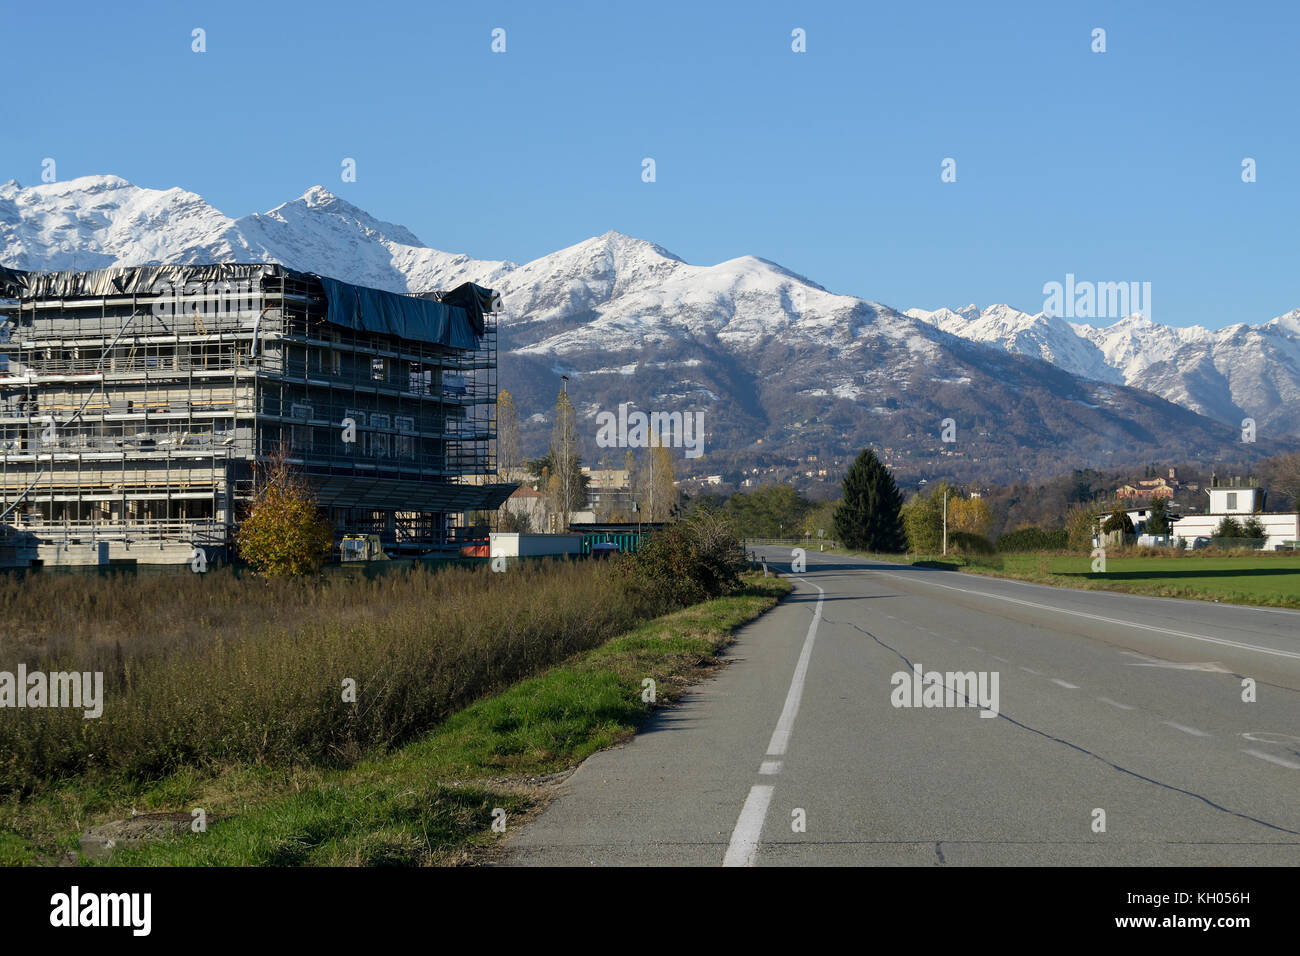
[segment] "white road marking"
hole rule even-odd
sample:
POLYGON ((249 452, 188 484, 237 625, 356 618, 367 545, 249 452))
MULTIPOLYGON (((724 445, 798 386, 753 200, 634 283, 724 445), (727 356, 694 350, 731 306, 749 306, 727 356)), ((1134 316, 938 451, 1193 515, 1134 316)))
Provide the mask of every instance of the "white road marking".
POLYGON ((980 653, 984 653, 982 649, 974 646, 975 645, 968 645, 971 649, 975 650, 980 653))
POLYGON ((1007 659, 1002 657, 998 655, 992 655, 995 659, 1001 662, 1006 663, 1010 663, 1007 659))
POLYGON ((1120 653, 1124 655, 1139 658, 1141 662, 1135 663, 1130 663, 1126 666, 1137 666, 1158 667, 1172 669, 1211 672, 1218 673, 1232 673, 1217 662, 1178 662, 1158 659, 1137 652, 1125 650, 1120 653))
POLYGON ((1274 732, 1259 731, 1241 733, 1242 738, 1256 742, 1285 746, 1300 744, 1300 736, 1274 732))
POLYGON ((1209 733, 1171 721, 1163 721, 1166 725, 1183 732, 1194 736, 1207 737, 1211 736, 1209 733))
MULTIPOLYGON (((1130 627, 1223 646, 1291 659, 1300 660, 1300 652, 1292 652, 1245 643, 1193 634, 1166 628, 1079 611, 1014 598, 993 593, 955 587, 913 577, 907 578, 888 572, 876 572, 888 577, 914 581, 920 580, 924 584, 981 597, 999 600, 1061 614, 1065 614, 1124 627, 1130 627)), ((1269 610, 1253 608, 1251 610, 1269 610)))
POLYGON ((1133 705, 1124 704, 1106 697, 1097 697, 1098 700, 1112 706, 1126 710, 1131 710, 1135 709, 1133 705))
MULTIPOLYGON (((1045 591, 1071 591, 1077 593, 1085 593, 1085 589, 1038 584, 1010 578, 997 578, 997 580, 1009 585, 1045 591)), ((1207 603, 1190 599, 1165 598, 1121 592, 1106 592, 1119 600, 1128 600, 1136 603, 1164 601, 1179 601, 1185 603, 1207 603)), ((1272 613, 1300 617, 1300 611, 1256 606, 1220 605, 1222 607, 1237 607, 1255 612, 1272 613)), ((846 560, 855 560, 866 564, 868 560, 845 555, 846 560)), ((910 568, 910 566, 887 562, 901 568, 910 568)), ((868 567, 863 570, 872 571, 876 570, 868 567)), ((889 572, 876 572, 884 574, 889 572)))
MULTIPOLYGON (((757 854, 763 826, 774 788, 770 785, 753 785, 742 808, 723 861, 723 866, 752 866, 757 854)), ((817 629, 821 617, 825 592, 820 586, 813 584, 820 594, 792 678, 783 709, 767 749, 767 757, 783 756, 786 752, 801 700, 817 629)), ((780 761, 763 761, 760 771, 775 764, 779 767, 780 761)))
POLYGON ((752 866, 756 857, 765 818, 775 787, 769 785, 754 785, 748 795, 741 812, 722 863, 723 867, 752 866))
POLYGON ((765 760, 760 764, 759 773, 763 775, 774 775, 779 774, 782 768, 782 761, 778 760, 765 760))
POLYGON ((792 679, 784 706, 766 752, 768 756, 781 756, 785 754, 800 704, 818 624, 821 617, 824 598, 824 589, 814 584, 819 592, 819 597, 792 679))
POLYGON ((1060 679, 1051 678, 1050 681, 1055 684, 1067 689, 1078 689, 1078 685, 1075 685, 1060 679))
POLYGON ((1258 750, 1248 749, 1243 752, 1272 763, 1280 765, 1287 768, 1300 770, 1300 763, 1284 759, 1258 750))
POLYGON ((1020 666, 1019 669, 1028 673, 1036 675, 1041 676, 1041 672, 1035 670, 1024 666, 1020 666))

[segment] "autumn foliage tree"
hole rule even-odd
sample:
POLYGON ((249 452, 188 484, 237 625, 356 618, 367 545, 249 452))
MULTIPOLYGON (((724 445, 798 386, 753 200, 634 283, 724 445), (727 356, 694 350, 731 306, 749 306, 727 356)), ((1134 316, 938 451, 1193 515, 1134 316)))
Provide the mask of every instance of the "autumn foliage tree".
POLYGON ((236 539, 240 556, 262 574, 269 577, 286 577, 315 573, 330 553, 333 545, 333 533, 328 523, 320 514, 315 494, 308 480, 280 451, 255 466, 253 501, 237 532, 236 539))

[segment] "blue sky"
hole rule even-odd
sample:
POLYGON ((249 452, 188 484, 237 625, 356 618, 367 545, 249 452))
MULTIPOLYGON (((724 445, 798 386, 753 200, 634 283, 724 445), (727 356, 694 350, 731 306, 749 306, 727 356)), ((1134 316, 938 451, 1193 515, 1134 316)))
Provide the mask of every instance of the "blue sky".
POLYGON ((690 262, 709 264, 749 253, 775 261, 830 288, 904 308, 1006 302, 1032 312, 1043 308, 1043 283, 1065 279, 1151 282, 1153 318, 1174 325, 1260 322, 1299 306, 1296 225, 1300 183, 1294 54, 1300 6, 1278 1, 1239 7, 1219 2, 853 3, 382 3, 249 4, 60 4, 57 17, 35 3, 6 10, 0 177, 36 185, 44 156, 56 158, 59 178, 111 172, 148 187, 183 186, 232 216, 266 210, 319 183, 381 218, 401 223, 437 249, 522 262, 610 229, 653 240, 690 262), (339 180, 343 157, 357 159, 357 182, 339 180), (207 53, 191 52, 191 30, 206 30, 207 53), (955 158, 957 182, 941 183, 941 162, 955 158), (790 50, 794 28, 806 30, 807 53, 790 50), (1241 182, 1244 157, 1257 162, 1257 182, 1241 182), (490 51, 496 27, 506 29, 506 53, 490 51), (1096 27, 1106 29, 1106 53, 1090 51, 1096 27), (641 181, 644 157, 656 162, 656 182, 641 181))

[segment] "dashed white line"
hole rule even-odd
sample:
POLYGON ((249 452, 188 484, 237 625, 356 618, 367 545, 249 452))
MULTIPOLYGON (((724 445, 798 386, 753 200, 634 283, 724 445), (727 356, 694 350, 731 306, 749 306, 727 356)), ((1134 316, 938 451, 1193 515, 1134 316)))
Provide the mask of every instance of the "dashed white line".
POLYGON ((756 857, 766 814, 775 788, 770 785, 754 785, 748 795, 741 812, 722 863, 724 867, 752 866, 756 857))
POLYGON ((1209 733, 1184 725, 1171 721, 1163 721, 1164 724, 1180 731, 1194 736, 1207 737, 1211 736, 1209 733))
POLYGON ((765 760, 760 764, 759 773, 763 775, 774 775, 779 774, 782 768, 782 761, 778 760, 765 760))
POLYGON ((1130 705, 1119 702, 1106 697, 1097 697, 1098 700, 1109 705, 1125 710, 1131 710, 1135 709, 1133 705, 1130 705))
POLYGON ((1300 660, 1300 652, 1287 651, 1240 642, 1188 633, 1172 629, 1138 623, 1130 620, 1117 619, 1095 614, 1023 600, 990 592, 961 588, 912 577, 904 578, 889 572, 876 572, 885 576, 902 580, 919 581, 923 584, 992 599, 999 600, 1052 612, 1056 614, 1065 614, 1119 626, 1135 628, 1197 641, 1291 659, 1300 660))
MULTIPOLYGON (((750 790, 733 831, 723 862, 723 866, 752 866, 756 857, 763 826, 774 788, 770 785, 756 785, 750 790)), ((813 584, 820 594, 794 672, 783 709, 767 749, 768 758, 785 755, 800 704, 819 621, 821 617, 825 592, 820 586, 813 584)), ((772 766, 780 767, 780 761, 764 760, 759 773, 773 773, 772 766)))
POLYGON ((998 655, 992 655, 995 659, 1003 663, 1010 663, 1007 659, 1002 657, 998 655))
POLYGON ((1019 669, 1026 672, 1034 675, 1041 676, 1041 672, 1035 670, 1024 666, 1019 666, 1019 669))
POLYGON ((1060 679, 1050 678, 1049 680, 1053 683, 1067 689, 1078 689, 1078 686, 1060 679))
POLYGON ((1296 769, 1300 770, 1300 763, 1284 759, 1258 750, 1249 749, 1244 751, 1246 753, 1269 762, 1292 769, 1296 769))

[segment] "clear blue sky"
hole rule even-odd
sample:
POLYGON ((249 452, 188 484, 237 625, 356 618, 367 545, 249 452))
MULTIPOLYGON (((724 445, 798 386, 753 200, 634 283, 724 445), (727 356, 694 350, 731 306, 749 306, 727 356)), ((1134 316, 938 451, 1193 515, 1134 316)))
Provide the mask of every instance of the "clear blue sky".
POLYGON ((610 229, 654 240, 690 262, 708 264, 748 253, 774 260, 832 289, 901 307, 1004 303, 1038 312, 1045 281, 1151 281, 1154 319, 1176 325, 1263 321, 1300 305, 1296 226, 1300 188, 1295 51, 1300 5, 1285 1, 1238 6, 1221 2, 829 3, 588 2, 350 3, 282 3, 14 5, 5 10, 0 178, 39 183, 42 157, 55 157, 60 179, 111 172, 148 187, 184 186, 231 216, 266 210, 320 183, 380 218, 403 223, 430 246, 483 258, 530 259, 610 229), (340 182, 341 158, 357 159, 357 182, 340 182), (944 157, 957 160, 957 183, 939 181, 944 157), (1258 182, 1241 182, 1242 158, 1256 159, 1258 182), (194 27, 206 29, 207 53, 190 52, 194 27), (1090 52, 1094 27, 1106 29, 1107 53, 1090 52), (807 53, 791 52, 791 30, 806 30, 807 53), (644 156, 658 164, 655 184, 640 180, 644 156), (489 50, 495 27, 506 29, 506 53, 489 50))

